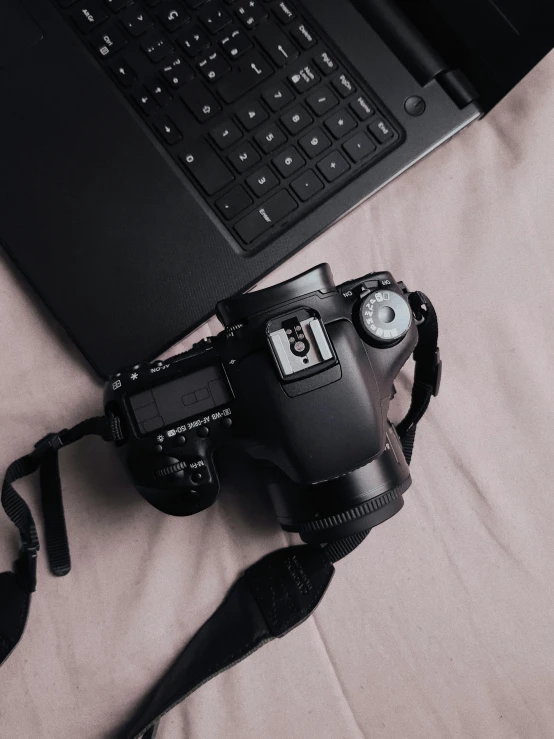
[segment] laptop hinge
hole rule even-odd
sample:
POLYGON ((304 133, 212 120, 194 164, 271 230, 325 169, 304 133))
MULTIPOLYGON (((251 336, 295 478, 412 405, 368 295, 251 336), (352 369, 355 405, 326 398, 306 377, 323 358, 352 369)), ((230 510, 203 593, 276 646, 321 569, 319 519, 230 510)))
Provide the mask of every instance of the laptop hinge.
POLYGON ((445 90, 460 109, 464 108, 468 105, 478 100, 479 95, 476 89, 463 73, 457 70, 449 70, 441 74, 436 78, 440 85, 445 90))
POLYGON ((434 80, 439 82, 461 109, 478 98, 475 90, 461 72, 453 70, 408 17, 394 0, 350 0, 357 10, 362 14, 404 64, 420 85, 424 87, 434 80))

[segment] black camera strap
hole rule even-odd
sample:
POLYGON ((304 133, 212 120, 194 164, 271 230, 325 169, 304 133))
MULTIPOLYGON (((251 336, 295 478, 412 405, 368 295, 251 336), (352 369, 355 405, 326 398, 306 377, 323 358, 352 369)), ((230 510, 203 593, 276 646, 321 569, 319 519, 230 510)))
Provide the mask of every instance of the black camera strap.
MULTIPOLYGON (((307 619, 319 604, 334 574, 334 564, 360 545, 370 531, 366 531, 324 546, 304 545, 285 548, 269 554, 245 571, 233 586, 220 606, 189 642, 166 673, 151 691, 130 721, 116 733, 117 739, 154 739, 160 718, 208 680, 242 660, 269 641, 283 636, 307 619)), ((0 666, 20 641, 25 627, 32 593, 36 590, 36 559, 40 547, 34 520, 29 507, 13 487, 13 483, 39 470, 47 552, 51 571, 58 576, 67 575, 71 566, 58 464, 58 450, 89 435, 97 435, 110 442, 121 437, 116 418, 97 417, 87 420, 68 430, 48 435, 37 444, 32 452, 9 465, 3 484, 1 501, 6 513, 19 530, 21 547, 13 570, 0 574, 0 666)), ((410 409, 397 429, 407 461, 411 462, 417 425, 426 411, 433 396, 438 394, 441 376, 437 316, 431 303, 423 293, 411 293, 409 299, 418 325, 419 343, 414 353, 415 376, 410 409)))

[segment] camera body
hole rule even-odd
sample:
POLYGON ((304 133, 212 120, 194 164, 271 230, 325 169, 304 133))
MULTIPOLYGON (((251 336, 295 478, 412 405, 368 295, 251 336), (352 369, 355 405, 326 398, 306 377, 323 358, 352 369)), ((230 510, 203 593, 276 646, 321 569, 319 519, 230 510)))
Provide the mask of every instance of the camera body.
POLYGON ((230 445, 240 448, 263 468, 281 527, 299 532, 305 541, 327 541, 363 531, 390 517, 402 507, 402 495, 412 482, 395 429, 388 420, 389 403, 394 393, 394 380, 418 343, 418 333, 404 284, 396 282, 389 272, 373 273, 336 287, 328 265, 321 265, 292 280, 261 291, 246 294, 217 304, 217 314, 225 329, 216 337, 198 342, 192 350, 165 361, 138 364, 111 377, 105 388, 105 411, 116 417, 122 433, 117 448, 137 490, 156 508, 171 515, 193 515, 215 503, 220 487, 217 466, 217 450, 230 445))

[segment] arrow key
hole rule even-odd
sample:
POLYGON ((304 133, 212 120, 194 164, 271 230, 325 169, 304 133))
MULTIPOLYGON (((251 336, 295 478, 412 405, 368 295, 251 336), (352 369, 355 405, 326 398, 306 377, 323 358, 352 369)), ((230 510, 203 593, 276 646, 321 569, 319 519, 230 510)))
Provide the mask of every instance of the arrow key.
POLYGON ((168 116, 159 116, 154 119, 155 127, 169 145, 173 145, 182 139, 182 135, 173 122, 168 116))
POLYGON ((118 83, 124 87, 130 87, 136 79, 136 75, 134 71, 124 60, 120 60, 110 68, 118 83))
POLYGON ((166 105, 172 98, 165 88, 159 83, 157 79, 155 79, 146 85, 149 92, 158 105, 162 107, 166 105))
POLYGON ((154 114, 158 111, 159 107, 157 103, 153 97, 150 93, 146 88, 142 88, 142 90, 138 92, 133 96, 136 102, 139 107, 146 115, 150 115, 154 114))

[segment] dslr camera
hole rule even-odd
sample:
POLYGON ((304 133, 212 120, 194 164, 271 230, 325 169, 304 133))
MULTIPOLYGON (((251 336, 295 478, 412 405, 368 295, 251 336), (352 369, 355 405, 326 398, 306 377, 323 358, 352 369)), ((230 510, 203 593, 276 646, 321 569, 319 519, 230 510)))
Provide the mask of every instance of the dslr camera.
POLYGON ((225 329, 217 336, 201 341, 189 351, 167 360, 138 364, 111 377, 105 388, 105 408, 119 426, 117 449, 138 491, 158 510, 176 516, 193 515, 211 506, 219 495, 218 452, 224 447, 240 448, 262 468, 281 528, 298 533, 306 543, 325 543, 360 534, 390 518, 403 507, 403 495, 411 484, 410 472, 397 433, 387 417, 396 377, 418 344, 417 322, 410 305, 408 289, 388 272, 378 272, 336 286, 329 266, 324 264, 282 284, 218 303, 217 314, 225 329))

